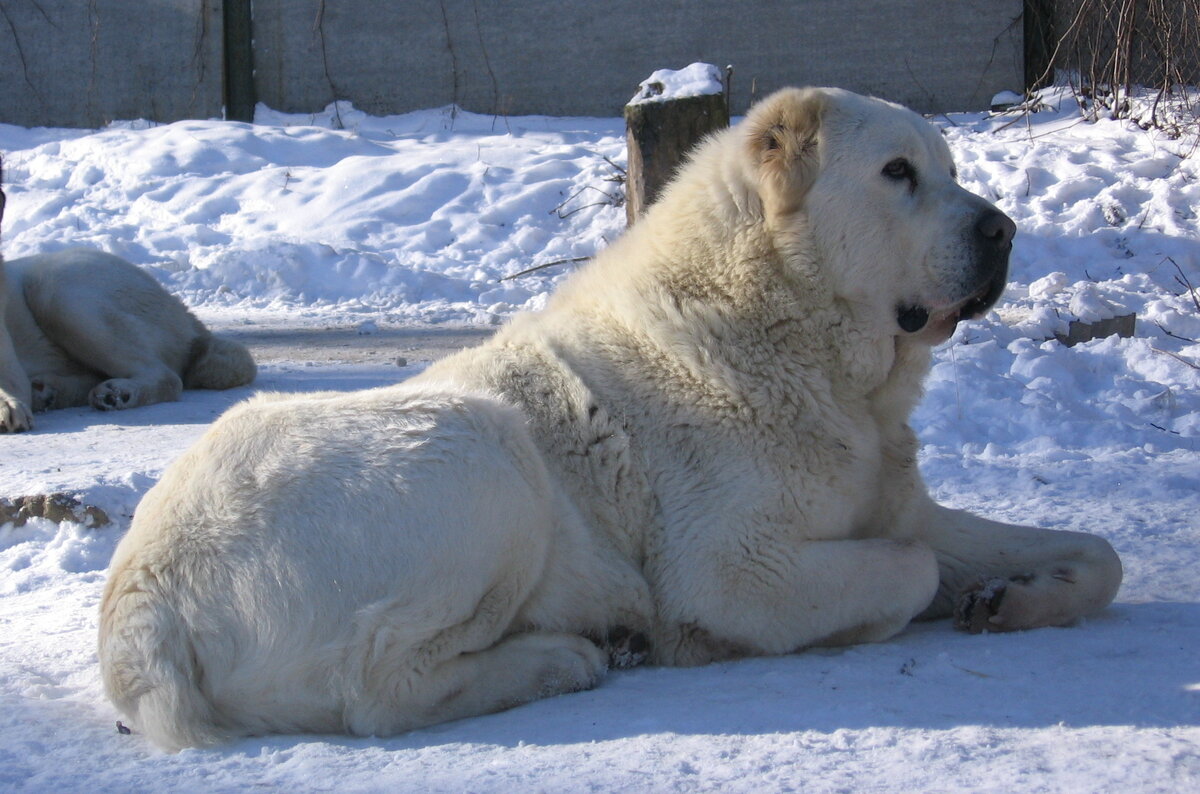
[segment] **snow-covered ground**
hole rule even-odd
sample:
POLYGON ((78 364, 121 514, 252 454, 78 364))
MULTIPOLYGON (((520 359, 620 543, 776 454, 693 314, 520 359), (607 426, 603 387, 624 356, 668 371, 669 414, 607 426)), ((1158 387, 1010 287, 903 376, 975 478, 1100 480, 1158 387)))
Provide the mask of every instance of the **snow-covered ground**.
MULTIPOLYGON (((114 728, 118 715, 102 696, 95 659, 96 611, 107 562, 139 499, 170 461, 224 409, 256 390, 350 389, 389 383, 420 370, 418 358, 349 363, 301 349, 266 362, 253 389, 186 393, 182 402, 113 415, 75 409, 40 415, 34 433, 0 438, 0 498, 63 492, 103 509, 114 521, 101 529, 35 519, 0 531, 0 789, 239 791, 253 786, 338 791, 1200 791, 1200 368, 1200 278, 1200 155, 1181 159, 1186 146, 1116 122, 1082 123, 1072 106, 1027 117, 967 115, 936 119, 954 150, 964 185, 993 200, 1019 224, 1008 294, 994 313, 961 328, 942 348, 915 421, 924 442, 920 465, 940 501, 1006 520, 1100 533, 1122 554, 1127 578, 1113 608, 1079 626, 1007 635, 966 636, 941 623, 918 625, 885 644, 680 670, 643 668, 612 675, 598 689, 385 740, 308 735, 247 739, 218 749, 165 755, 114 728), (1089 321, 1136 311, 1137 335, 1066 347, 1049 339, 1073 318, 1089 321)), ((268 336, 281 329, 385 335, 396 327, 494 325, 518 309, 536 309, 566 272, 621 233, 625 213, 613 203, 624 152, 620 119, 485 118, 449 108, 376 119, 342 105, 315 116, 286 116, 260 108, 257 125, 219 122, 117 123, 98 131, 0 127, 8 196, 2 250, 9 257, 83 244, 102 247, 144 266, 216 328, 268 336), (511 280, 502 278, 551 261, 560 263, 511 280)))

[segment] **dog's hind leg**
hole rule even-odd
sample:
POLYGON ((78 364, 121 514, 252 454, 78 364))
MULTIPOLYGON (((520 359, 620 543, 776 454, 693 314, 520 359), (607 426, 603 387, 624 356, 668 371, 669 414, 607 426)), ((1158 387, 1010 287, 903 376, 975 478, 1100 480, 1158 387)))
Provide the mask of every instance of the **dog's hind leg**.
POLYGON ((34 412, 77 406, 88 405, 90 392, 100 382, 100 378, 92 373, 81 371, 71 372, 40 372, 33 375, 31 381, 34 412))
MULTIPOLYGON (((406 600, 376 606, 358 613, 356 637, 348 649, 345 668, 354 672, 349 680, 345 709, 345 728, 357 735, 390 735, 433 724, 498 711, 549 696, 592 688, 606 671, 606 656, 597 646, 580 635, 536 630, 508 635, 515 614, 532 586, 527 570, 507 571, 484 593, 465 620, 438 629, 427 617, 429 607, 406 600)), ((453 595, 442 604, 456 600, 453 595)))
POLYGON ((89 405, 99 410, 118 410, 179 399, 183 386, 180 376, 164 364, 129 345, 112 347, 81 336, 69 340, 63 346, 68 356, 57 356, 48 370, 31 373, 32 404, 35 411, 89 405), (86 368, 74 362, 87 362, 86 368))
MULTIPOLYGON (((99 375, 99 382, 90 389, 86 401, 99 410, 116 410, 178 399, 183 387, 182 375, 190 360, 196 340, 205 334, 202 324, 148 274, 125 261, 102 252, 80 249, 20 261, 25 302, 41 333, 68 358, 85 371, 99 375)), ((60 369, 50 368, 50 373, 61 374, 60 369)))
POLYGON ((347 709, 346 724, 349 732, 360 735, 391 735, 429 725, 496 712, 548 697, 589 689, 597 684, 606 671, 606 656, 596 645, 581 636, 561 633, 532 632, 513 635, 484 650, 458 654, 430 668, 389 677, 384 686, 372 688, 347 709))
POLYGON ((132 373, 132 378, 114 378, 103 381, 90 391, 89 403, 98 410, 119 410, 162 402, 178 400, 182 390, 182 382, 178 375, 160 364, 156 366, 148 366, 132 373))
POLYGON ((76 318, 59 320, 53 326, 54 342, 65 351, 70 360, 86 366, 62 366, 55 372, 34 374, 36 393, 39 382, 45 398, 43 408, 57 408, 88 404, 99 410, 119 410, 162 402, 178 400, 183 388, 182 379, 176 370, 164 363, 162 356, 152 348, 157 331, 139 318, 111 317, 98 310, 78 312, 76 318))

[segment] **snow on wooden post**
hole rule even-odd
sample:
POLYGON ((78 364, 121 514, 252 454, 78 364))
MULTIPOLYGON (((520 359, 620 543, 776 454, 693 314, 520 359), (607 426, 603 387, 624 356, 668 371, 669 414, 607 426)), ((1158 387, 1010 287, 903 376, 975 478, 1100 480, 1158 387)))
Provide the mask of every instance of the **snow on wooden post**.
POLYGON ((711 64, 695 63, 682 70, 658 70, 642 82, 637 93, 624 108, 628 158, 626 181, 626 206, 627 222, 630 226, 655 199, 689 150, 705 135, 729 126, 728 102, 719 70, 711 64))

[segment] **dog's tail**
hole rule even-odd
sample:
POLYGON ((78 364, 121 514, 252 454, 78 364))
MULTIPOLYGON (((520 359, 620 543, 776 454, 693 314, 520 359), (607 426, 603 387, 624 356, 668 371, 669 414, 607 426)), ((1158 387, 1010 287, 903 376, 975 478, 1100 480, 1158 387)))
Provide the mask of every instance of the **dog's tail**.
POLYGON ((184 388, 225 389, 245 385, 253 381, 256 375, 257 367, 249 351, 241 344, 206 332, 194 340, 189 363, 183 375, 184 388))
POLYGON ((220 728, 215 709, 198 687, 202 674, 192 641, 180 616, 160 595, 158 583, 150 572, 127 569, 114 573, 107 587, 101 606, 98 654, 105 691, 112 702, 155 744, 171 752, 187 747, 205 747, 228 740, 229 732, 220 728))

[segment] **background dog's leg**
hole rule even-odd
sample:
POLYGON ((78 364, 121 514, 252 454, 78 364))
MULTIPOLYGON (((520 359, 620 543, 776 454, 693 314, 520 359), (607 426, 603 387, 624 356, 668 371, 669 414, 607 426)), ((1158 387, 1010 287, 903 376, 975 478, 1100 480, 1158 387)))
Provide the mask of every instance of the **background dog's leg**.
MULTIPOLYGON (((24 293, 31 318, 50 343, 81 370, 100 376, 87 395, 87 402, 101 410, 117 410, 177 399, 182 391, 181 376, 204 329, 179 301, 166 292, 152 277, 127 262, 99 251, 76 249, 24 261, 24 293)), ((62 404, 75 404, 77 389, 63 388, 62 404)), ((63 375, 63 367, 46 367, 48 373, 63 375)))
POLYGON ((89 404, 100 410, 118 410, 178 399, 183 387, 180 375, 165 364, 151 347, 158 333, 153 329, 136 327, 142 323, 130 318, 106 317, 99 307, 91 307, 68 319, 59 320, 54 327, 54 339, 71 360, 86 365, 65 376, 61 372, 35 376, 57 392, 53 408, 89 404), (101 329, 92 333, 92 326, 101 329))
POLYGON ((77 406, 87 405, 89 393, 99 383, 99 378, 90 373, 78 371, 66 373, 37 373, 31 377, 33 408, 35 412, 77 406))
POLYGON ((7 285, 4 264, 0 260, 0 432, 18 432, 30 429, 32 424, 30 381, 19 361, 6 323, 7 305, 7 285))
POLYGON ((955 617, 957 626, 972 632, 1003 631, 1067 624, 1078 618, 1098 611, 1111 602, 1120 585, 1123 570, 1113 547, 1100 537, 1083 533, 1009 525, 933 505, 923 537, 934 548, 939 564, 940 583, 936 598, 921 618, 955 617))
POLYGON ((157 403, 178 400, 182 390, 182 381, 178 375, 161 364, 149 364, 134 372, 129 378, 114 378, 103 381, 94 387, 89 394, 89 403, 98 410, 119 410, 157 403))
POLYGON ((3 325, 3 319, 0 315, 0 432, 10 433, 28 430, 32 427, 32 405, 30 381, 18 361, 9 336, 3 325))
POLYGON ((141 351, 125 346, 106 347, 101 340, 95 340, 79 335, 67 336, 62 346, 70 356, 56 371, 35 373, 32 377, 35 411, 91 404, 97 410, 119 410, 179 399, 183 386, 180 376, 157 360, 140 355, 141 351), (88 367, 73 366, 73 361, 86 362, 88 367))

